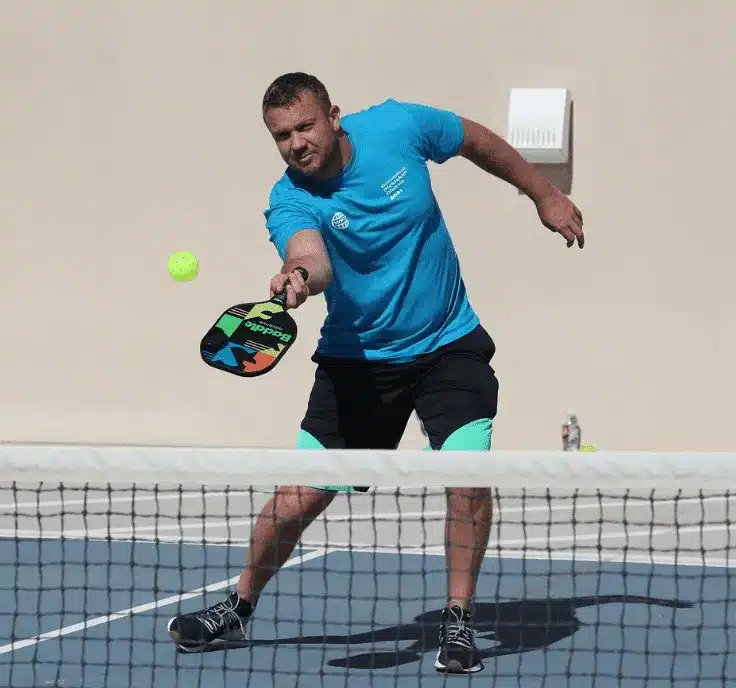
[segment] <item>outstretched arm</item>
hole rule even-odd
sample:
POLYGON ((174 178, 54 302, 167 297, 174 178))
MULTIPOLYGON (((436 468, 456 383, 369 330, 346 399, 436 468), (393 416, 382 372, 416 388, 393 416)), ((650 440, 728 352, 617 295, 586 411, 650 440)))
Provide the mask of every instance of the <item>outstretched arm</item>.
POLYGON ((464 138, 459 154, 487 172, 513 185, 535 202, 553 192, 552 184, 529 163, 506 141, 481 124, 465 118, 461 118, 464 131, 464 138))
POLYGON ((313 229, 305 229, 297 232, 289 239, 286 249, 285 261, 280 272, 272 278, 270 286, 272 296, 286 290, 287 295, 286 308, 295 308, 302 304, 309 295, 318 294, 324 291, 330 284, 333 274, 331 262, 320 233, 313 229), (301 274, 294 271, 298 266, 307 269, 309 279, 305 282, 301 274))
POLYGON ((486 127, 469 119, 461 118, 463 126, 463 142, 458 154, 472 162, 485 171, 513 185, 526 195, 535 203, 542 223, 551 231, 560 233, 567 241, 568 248, 577 242, 581 249, 584 244, 583 223, 581 211, 558 189, 532 165, 525 160, 513 147, 486 127))

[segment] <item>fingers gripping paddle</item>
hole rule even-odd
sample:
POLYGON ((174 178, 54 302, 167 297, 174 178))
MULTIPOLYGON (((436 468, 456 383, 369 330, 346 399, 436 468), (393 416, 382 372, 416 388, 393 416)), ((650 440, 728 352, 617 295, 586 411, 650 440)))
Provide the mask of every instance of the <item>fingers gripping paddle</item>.
MULTIPOLYGON (((219 318, 202 339, 200 345, 200 354, 204 362, 211 367, 242 377, 254 377, 267 373, 275 367, 294 342, 297 335, 297 324, 286 310, 286 289, 283 292, 266 301, 230 306, 219 318)), ((309 278, 306 269, 297 267, 305 281, 309 278)))

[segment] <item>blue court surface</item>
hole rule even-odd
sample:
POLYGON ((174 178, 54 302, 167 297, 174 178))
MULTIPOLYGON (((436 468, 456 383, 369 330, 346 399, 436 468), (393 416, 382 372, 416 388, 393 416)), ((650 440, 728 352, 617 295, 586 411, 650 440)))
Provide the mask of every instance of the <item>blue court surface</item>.
POLYGON ((480 578, 476 623, 478 643, 485 655, 485 670, 472 677, 444 677, 433 670, 438 619, 445 592, 444 556, 430 555, 298 550, 294 565, 282 570, 265 590, 244 646, 192 655, 177 653, 166 633, 167 619, 178 610, 190 612, 219 600, 242 565, 245 548, 194 544, 75 540, 0 540, 0 686, 31 688, 57 686, 65 688, 220 687, 291 688, 296 686, 327 687, 480 685, 498 688, 577 686, 632 688, 644 686, 725 686, 736 681, 736 578, 734 568, 487 558, 480 578), (180 601, 179 594, 220 583, 219 589, 180 601), (111 619, 109 614, 139 606, 134 613, 111 619), (27 645, 10 647, 12 628, 15 641, 31 638, 27 645), (50 639, 39 642, 35 637, 48 632, 50 639))

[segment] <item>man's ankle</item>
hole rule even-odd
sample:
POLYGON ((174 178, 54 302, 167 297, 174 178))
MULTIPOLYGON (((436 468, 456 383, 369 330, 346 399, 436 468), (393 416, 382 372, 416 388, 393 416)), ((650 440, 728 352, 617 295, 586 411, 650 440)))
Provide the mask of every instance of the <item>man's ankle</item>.
POLYGON ((454 607, 458 607, 464 611, 469 611, 470 605, 470 600, 462 598, 450 598, 447 602, 446 608, 449 609, 454 607))
POLYGON ((239 601, 235 609, 237 614, 242 617, 249 617, 253 614, 256 604, 251 602, 246 595, 246 594, 238 590, 237 593, 238 593, 239 601))

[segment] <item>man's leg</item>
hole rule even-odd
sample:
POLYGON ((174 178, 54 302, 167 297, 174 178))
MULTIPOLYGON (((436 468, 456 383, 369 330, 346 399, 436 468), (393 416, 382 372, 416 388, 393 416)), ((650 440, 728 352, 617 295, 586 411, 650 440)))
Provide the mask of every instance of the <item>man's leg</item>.
MULTIPOLYGON (((324 510, 340 491, 364 491, 368 488, 348 486, 281 487, 260 513, 253 530, 245 564, 236 589, 224 601, 203 610, 171 619, 168 626, 169 633, 181 650, 196 652, 214 642, 243 637, 249 619, 265 586, 289 558, 304 531, 324 510)), ((319 366, 297 444, 297 449, 394 448, 398 442, 411 412, 411 397, 403 394, 398 401, 376 389, 374 375, 362 366, 337 366, 335 371, 319 366)), ((394 385, 388 384, 387 388, 390 392, 394 385)))
MULTIPOLYGON (((464 609, 469 608, 473 599, 478 573, 486 553, 492 522, 492 496, 490 488, 449 488, 447 492, 447 515, 445 527, 445 538, 446 558, 448 562, 448 585, 447 608, 457 605, 464 609)), ((466 450, 468 444, 472 447, 490 448, 490 440, 493 422, 489 419, 480 419, 470 423, 460 431, 451 436, 442 445, 442 450, 466 450), (468 434, 475 435, 475 438, 466 439, 468 434)), ((427 446, 424 450, 432 450, 432 446, 427 446)), ((422 434, 427 435, 422 424, 422 434)))
MULTIPOLYGON (((319 368, 297 445, 301 449, 380 449, 395 448, 400 440, 412 409, 410 394, 401 395, 400 374, 353 364, 319 368)), ((245 566, 238 584, 238 593, 255 606, 261 592, 273 575, 289 558, 302 533, 324 510, 339 492, 369 489, 353 486, 313 486, 309 487, 282 487, 261 512, 254 528, 245 566)))
MULTIPOLYGON (((426 431, 432 449, 448 451, 485 451, 490 449, 493 420, 497 411, 498 383, 493 370, 489 364, 495 350, 492 340, 482 327, 427 358, 415 396, 416 409, 426 431)), ((488 543, 492 517, 491 492, 489 488, 453 488, 447 490, 447 513, 445 533, 445 545, 448 575, 447 604, 443 614, 443 627, 440 633, 440 647, 435 665, 438 670, 455 673, 471 673, 483 669, 469 627, 478 577, 488 543)))
MULTIPOLYGON (((168 632, 182 651, 197 652, 216 642, 244 639, 246 627, 255 609, 263 589, 290 557, 305 530, 324 510, 332 501, 340 488, 321 489, 316 487, 281 486, 261 511, 252 531, 245 564, 240 576, 236 590, 232 591, 224 601, 194 613, 172 618, 168 625, 168 632)), ((299 436, 298 448, 315 448, 313 438, 302 430, 299 436)))
MULTIPOLYGON (((448 584, 447 607, 458 606, 464 609, 470 609, 474 598, 478 575, 486 553, 492 522, 492 497, 490 488, 448 488, 447 493, 447 515, 445 531, 445 544, 448 567, 448 584)), ((464 425, 444 442, 441 449, 447 451, 480 451, 490 449, 492 422, 491 418, 481 418, 464 425)))
MULTIPOLYGON (((297 443, 297 449, 379 449, 394 448, 400 439, 412 409, 410 394, 401 395, 400 376, 394 372, 383 372, 379 367, 356 364, 333 365, 319 367, 297 443)), ((254 607, 264 587, 289 558, 304 531, 330 504, 338 492, 364 491, 369 488, 349 486, 323 486, 282 487, 263 509, 254 528, 245 566, 238 583, 238 593, 254 607)))
POLYGON ((294 486, 279 488, 275 496, 269 500, 261 512, 253 529, 247 554, 245 567, 241 573, 237 588, 238 595, 255 607, 262 591, 275 573, 286 563, 307 527, 323 512, 332 501, 337 491, 294 486))

